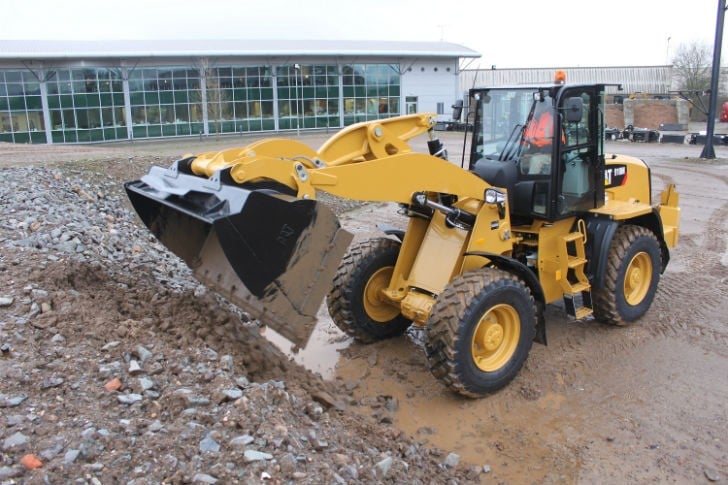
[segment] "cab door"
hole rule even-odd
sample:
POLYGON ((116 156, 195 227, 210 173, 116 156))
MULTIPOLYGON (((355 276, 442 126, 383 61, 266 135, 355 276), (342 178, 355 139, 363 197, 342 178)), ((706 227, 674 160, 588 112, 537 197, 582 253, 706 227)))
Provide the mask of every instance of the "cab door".
POLYGON ((557 133, 561 133, 553 182, 556 196, 555 219, 561 219, 604 205, 604 186, 603 179, 604 167, 602 114, 603 90, 600 86, 576 86, 566 88, 561 91, 557 103, 559 115, 557 133))

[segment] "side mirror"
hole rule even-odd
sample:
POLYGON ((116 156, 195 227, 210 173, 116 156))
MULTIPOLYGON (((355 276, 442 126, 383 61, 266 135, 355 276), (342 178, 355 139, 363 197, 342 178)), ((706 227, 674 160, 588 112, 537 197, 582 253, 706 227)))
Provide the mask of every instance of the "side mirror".
POLYGON ((577 123, 582 121, 583 113, 583 99, 580 97, 571 97, 566 100, 565 107, 565 117, 567 122, 577 123))
POLYGON ((456 103, 451 106, 453 110, 452 115, 453 122, 454 121, 460 121, 462 115, 464 103, 462 99, 459 99, 454 102, 456 103))

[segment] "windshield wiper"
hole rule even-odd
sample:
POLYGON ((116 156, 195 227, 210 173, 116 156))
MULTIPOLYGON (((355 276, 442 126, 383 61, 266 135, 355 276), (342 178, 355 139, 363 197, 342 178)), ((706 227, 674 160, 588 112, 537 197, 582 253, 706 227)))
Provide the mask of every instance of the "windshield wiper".
POLYGON ((503 150, 500 155, 498 159, 500 161, 508 160, 514 158, 511 155, 515 156, 517 153, 525 126, 519 123, 515 125, 512 131, 507 140, 503 150), (518 136, 516 137, 516 133, 518 136))

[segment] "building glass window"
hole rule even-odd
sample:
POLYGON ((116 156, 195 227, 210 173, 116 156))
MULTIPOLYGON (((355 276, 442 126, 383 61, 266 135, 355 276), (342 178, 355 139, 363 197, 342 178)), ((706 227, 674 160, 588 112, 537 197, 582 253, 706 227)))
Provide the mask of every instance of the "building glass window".
POLYGON ((417 113, 418 109, 418 98, 415 96, 407 96, 405 99, 406 110, 406 114, 413 114, 417 113))
POLYGON ((273 117, 272 94, 272 79, 270 68, 263 66, 249 66, 247 67, 220 67, 208 69, 205 79, 206 85, 209 128, 211 133, 253 132, 274 129, 275 125, 273 117))
POLYGON ((129 84, 132 126, 133 138, 144 138, 195 135, 203 132, 202 100, 199 70, 188 67, 154 67, 133 69, 129 74, 129 84))
POLYGON ((334 65, 316 64, 310 65, 295 64, 276 67, 279 120, 280 129, 321 128, 340 127, 339 86, 338 68, 334 65))
POLYGON ((48 74, 47 88, 49 111, 51 123, 51 135, 54 143, 90 142, 127 139, 122 79, 119 70, 114 68, 69 68, 58 69, 48 74))
POLYGON ((343 80, 344 124, 348 125, 353 123, 396 116, 400 115, 400 78, 395 65, 389 64, 351 64, 343 66, 343 80))
POLYGON ((40 84, 34 74, 28 71, 0 71, 0 141, 20 143, 46 143, 45 126, 43 117, 40 84))
MULTIPOLYGON (((59 67, 44 71, 48 116, 44 118, 40 82, 34 73, 26 69, 0 70, 0 140, 19 143, 46 143, 46 129, 54 143, 98 142, 133 138, 145 138, 198 135, 205 132, 202 99, 203 86, 206 92, 209 133, 237 133, 275 130, 277 120, 279 129, 339 128, 357 122, 398 116, 402 110, 400 103, 400 77, 395 64, 290 64, 275 66, 222 65, 218 59, 212 68, 188 65, 168 67, 139 65, 128 69, 129 104, 125 105, 123 67, 59 67)), ((406 111, 412 106, 407 97, 406 111)))

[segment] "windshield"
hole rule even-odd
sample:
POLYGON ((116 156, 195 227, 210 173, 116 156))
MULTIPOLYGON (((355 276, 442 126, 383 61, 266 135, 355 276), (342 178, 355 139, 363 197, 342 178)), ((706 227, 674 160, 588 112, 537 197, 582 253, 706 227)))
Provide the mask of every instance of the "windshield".
POLYGON ((542 112, 551 108, 551 100, 546 93, 540 94, 538 89, 525 89, 501 90, 497 89, 482 93, 478 102, 478 109, 479 119, 476 124, 478 131, 475 138, 475 153, 477 158, 485 158, 497 160, 506 160, 518 158, 524 144, 524 137, 534 130, 528 123, 542 112))

